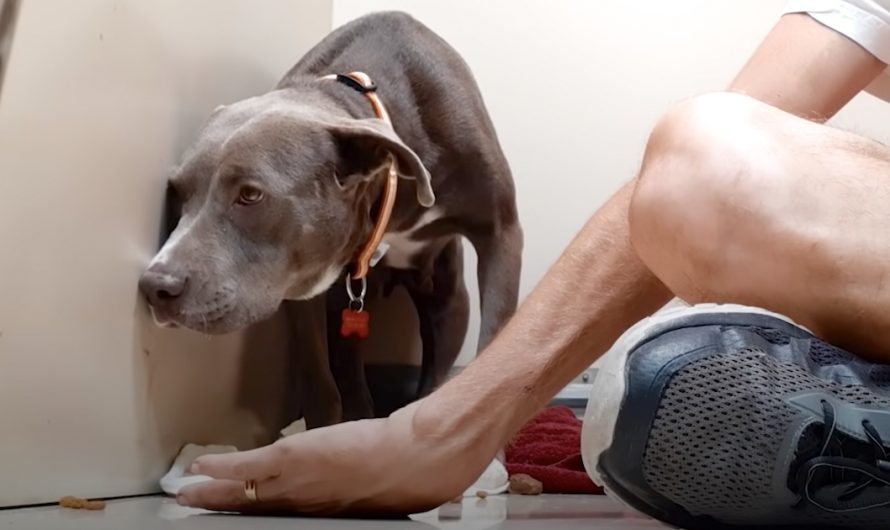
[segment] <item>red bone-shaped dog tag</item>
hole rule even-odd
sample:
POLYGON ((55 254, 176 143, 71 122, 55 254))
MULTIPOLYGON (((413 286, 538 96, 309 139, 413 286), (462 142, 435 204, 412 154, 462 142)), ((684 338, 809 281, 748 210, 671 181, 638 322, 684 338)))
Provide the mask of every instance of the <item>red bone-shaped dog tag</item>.
POLYGON ((342 336, 346 338, 354 336, 360 339, 367 339, 369 336, 369 315, 367 311, 355 311, 349 308, 342 310, 341 321, 341 327, 340 331, 342 336))

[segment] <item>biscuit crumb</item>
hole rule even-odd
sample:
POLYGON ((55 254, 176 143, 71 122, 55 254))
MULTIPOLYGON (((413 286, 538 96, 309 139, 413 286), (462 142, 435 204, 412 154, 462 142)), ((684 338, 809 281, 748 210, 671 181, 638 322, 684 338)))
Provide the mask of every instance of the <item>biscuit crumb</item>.
POLYGON ((509 477, 509 493, 524 495, 540 495, 543 491, 543 486, 541 482, 526 474, 516 474, 509 477))
POLYGON ((71 496, 66 496, 59 499, 59 504, 61 507, 73 509, 98 510, 103 510, 107 504, 102 500, 92 500, 71 496))
POLYGON ((483 490, 478 490, 475 495, 480 499, 485 499, 488 497, 488 493, 487 492, 483 490))

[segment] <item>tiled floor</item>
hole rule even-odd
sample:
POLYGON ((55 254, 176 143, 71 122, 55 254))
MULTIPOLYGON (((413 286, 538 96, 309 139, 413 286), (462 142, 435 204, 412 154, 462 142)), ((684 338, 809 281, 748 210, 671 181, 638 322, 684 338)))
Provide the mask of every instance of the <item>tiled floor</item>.
POLYGON ((254 529, 259 530, 323 530, 332 529, 373 530, 420 530, 425 529, 462 530, 527 529, 568 530, 572 529, 631 530, 664 529, 662 525, 631 512, 613 501, 599 496, 546 495, 529 497, 501 495, 484 499, 468 498, 461 504, 448 504, 437 510, 414 516, 409 520, 350 520, 283 518, 262 518, 217 514, 182 508, 169 499, 161 497, 146 497, 110 502, 103 512, 88 512, 48 507, 0 511, 0 529, 26 529, 43 530, 66 529, 150 530, 159 529, 202 530, 254 529))

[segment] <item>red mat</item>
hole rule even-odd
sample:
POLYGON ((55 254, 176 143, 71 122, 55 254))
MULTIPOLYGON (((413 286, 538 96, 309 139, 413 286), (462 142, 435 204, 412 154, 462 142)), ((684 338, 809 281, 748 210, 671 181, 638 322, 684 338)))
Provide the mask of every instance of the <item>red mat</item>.
POLYGON ((552 407, 545 410, 526 424, 506 449, 506 466, 510 475, 524 473, 542 482, 545 493, 571 493, 602 494, 602 489, 591 481, 584 468, 580 452, 581 422, 568 407, 552 407))

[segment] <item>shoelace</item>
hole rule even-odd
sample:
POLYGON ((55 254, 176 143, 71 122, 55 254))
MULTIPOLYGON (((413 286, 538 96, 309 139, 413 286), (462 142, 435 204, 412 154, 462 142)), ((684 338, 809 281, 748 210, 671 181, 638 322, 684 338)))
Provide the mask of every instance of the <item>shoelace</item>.
POLYGON ((890 489, 883 500, 866 504, 857 504, 852 502, 871 486, 881 486, 890 487, 890 462, 887 449, 879 433, 871 423, 866 420, 862 422, 864 432, 874 450, 874 464, 865 463, 862 459, 845 456, 842 441, 838 437, 836 413, 833 405, 823 399, 824 428, 818 455, 807 461, 798 472, 798 480, 804 500, 823 510, 834 513, 844 513, 874 509, 890 505, 890 489), (836 497, 836 506, 828 506, 823 502, 814 498, 814 491, 824 487, 839 484, 851 484, 836 497))

